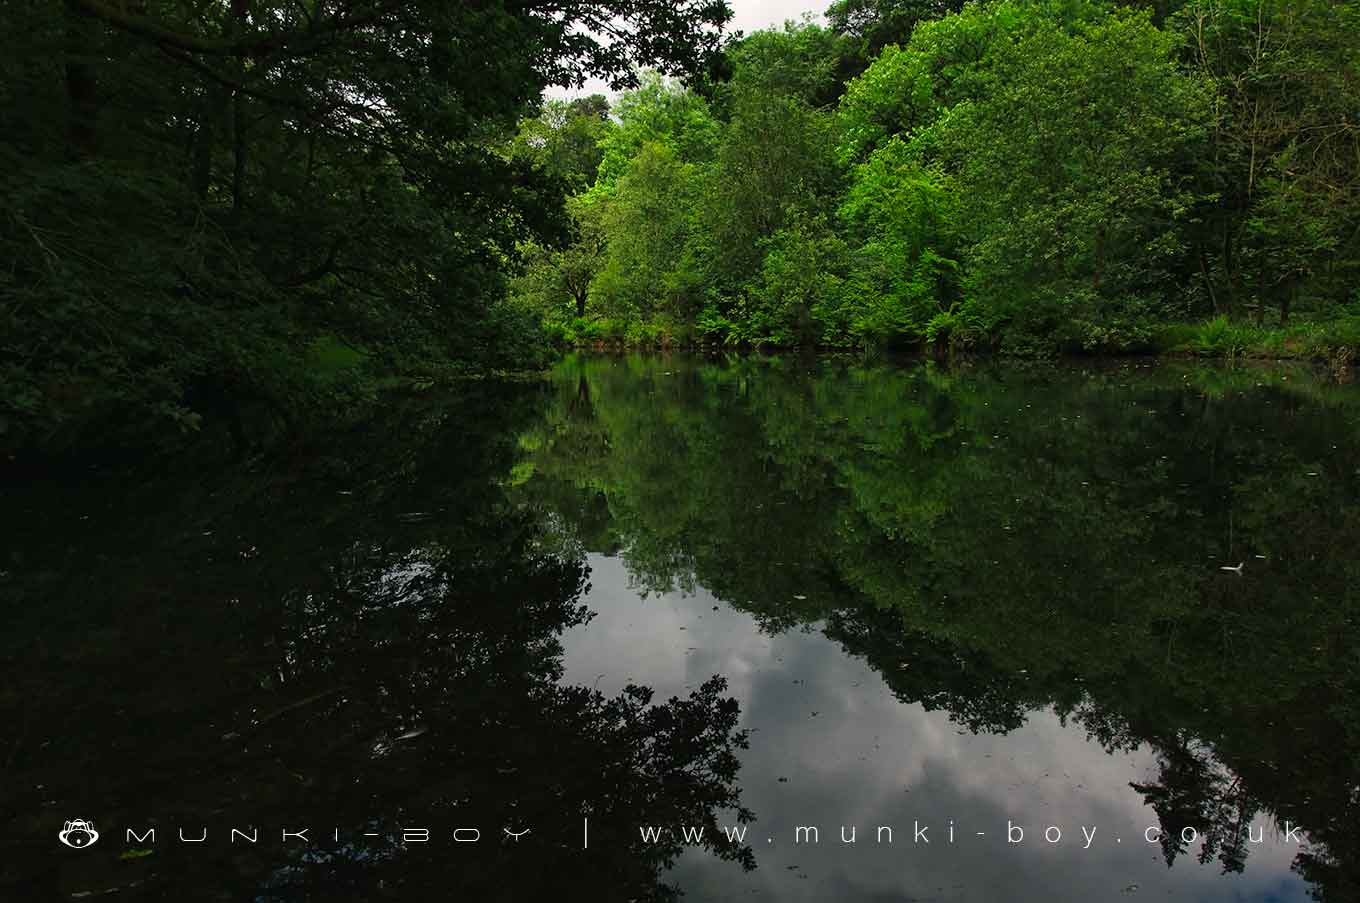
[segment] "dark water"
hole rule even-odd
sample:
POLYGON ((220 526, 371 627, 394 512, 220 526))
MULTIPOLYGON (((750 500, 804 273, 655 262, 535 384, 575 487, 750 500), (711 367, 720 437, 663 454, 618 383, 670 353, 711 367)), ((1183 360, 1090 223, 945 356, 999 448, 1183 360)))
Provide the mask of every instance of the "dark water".
POLYGON ((0 900, 651 900, 981 900, 1360 900, 1360 654, 1356 623, 1360 536, 1360 392, 1295 370, 1199 368, 1178 364, 1038 368, 636 356, 567 360, 546 383, 470 383, 453 397, 408 399, 353 433, 240 467, 180 465, 5 486, 0 531, 0 900), (73 819, 92 822, 97 842, 69 849, 57 835, 73 819))

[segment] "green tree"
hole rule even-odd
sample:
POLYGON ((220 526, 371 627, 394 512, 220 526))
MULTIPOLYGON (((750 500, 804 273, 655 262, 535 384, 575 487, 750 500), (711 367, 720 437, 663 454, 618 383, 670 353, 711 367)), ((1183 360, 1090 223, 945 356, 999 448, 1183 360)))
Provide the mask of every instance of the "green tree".
POLYGON ((724 52, 731 70, 728 80, 715 91, 724 118, 731 118, 728 106, 734 93, 755 92, 777 94, 796 98, 815 108, 833 107, 849 78, 854 75, 851 49, 847 38, 833 30, 807 20, 800 22, 786 22, 783 28, 757 31, 729 45, 724 52))
POLYGON ((1196 236, 1197 259, 1215 308, 1236 313, 1253 303, 1259 316, 1267 305, 1277 307, 1282 323, 1298 301, 1323 312, 1350 297, 1360 260, 1360 133, 1353 120, 1360 97, 1360 5, 1350 2, 1272 2, 1268 0, 1197 0, 1186 5, 1169 23, 1187 38, 1189 63, 1215 88, 1210 150, 1202 161, 1202 178, 1214 201, 1203 209, 1203 227, 1196 236))
POLYGON ((787 224, 761 243, 762 259, 759 271, 747 287, 739 307, 742 333, 756 345, 768 342, 783 345, 813 346, 829 343, 846 343, 847 334, 838 321, 847 264, 845 244, 834 233, 824 217, 793 213, 787 224))
POLYGON ((960 226, 968 243, 966 290, 980 299, 1006 291, 1009 304, 1026 304, 1010 312, 1033 330, 1053 332, 1076 347, 1096 348, 1138 341, 1136 321, 1145 315, 1145 305, 1175 297, 1176 277, 1185 254, 1188 213, 1196 199, 1186 174, 1203 146, 1209 98, 1200 81, 1179 71, 1174 61, 1177 39, 1152 27, 1144 14, 1109 14, 1065 30, 1058 22, 1041 20, 993 49, 983 97, 955 108, 932 134, 964 197, 960 226))
MULTIPOLYGON (((1201 80, 1177 67, 1178 39, 1153 27, 1145 15, 1092 3, 1001 3, 967 8, 963 13, 917 27, 906 50, 889 49, 849 90, 840 108, 843 157, 863 160, 898 135, 907 142, 892 155, 944 173, 959 202, 954 206, 967 316, 980 324, 1009 323, 1013 332, 1084 349, 1136 344, 1146 339, 1142 322, 1168 314, 1184 264, 1190 210, 1197 199, 1190 178, 1204 143, 1210 97, 1201 80)), ((954 256, 934 254, 929 268, 946 275, 937 265, 954 256)))
MULTIPOLYGON (((701 216, 704 227, 694 258, 703 262, 706 281, 726 302, 721 313, 732 313, 731 301, 743 295, 761 271, 770 243, 792 218, 802 218, 807 224, 833 207, 841 186, 841 171, 836 162, 834 119, 824 107, 836 94, 839 42, 834 34, 812 23, 789 24, 781 31, 762 32, 749 37, 728 52, 733 60, 733 78, 721 89, 722 107, 727 117, 714 165, 709 169, 701 216)), ((743 317, 758 309, 758 299, 774 297, 764 290, 746 294, 743 317)), ((754 333, 768 339, 772 332, 751 322, 754 333)), ((806 231, 795 231, 779 241, 792 240, 806 231)), ((806 341, 814 337, 802 328, 799 340, 806 341)), ((782 328, 775 331, 791 338, 782 328)))
POLYGON ((529 159, 538 168, 566 183, 570 191, 579 192, 593 185, 603 154, 601 143, 613 127, 607 98, 599 94, 571 100, 547 100, 539 115, 522 121, 511 147, 512 156, 529 159))
POLYGON ((718 143, 719 126, 713 118, 705 100, 673 79, 668 79, 655 71, 648 70, 641 73, 639 86, 622 94, 614 105, 614 113, 619 119, 618 128, 610 132, 601 142, 603 156, 596 185, 596 191, 606 191, 612 188, 646 144, 659 142, 668 146, 679 159, 688 162, 702 162, 711 159, 718 143))
POLYGON ((733 102, 733 117, 725 130, 715 166, 711 170, 711 184, 703 216, 715 247, 722 250, 713 259, 713 276, 726 292, 736 291, 760 267, 761 242, 773 236, 783 226, 792 211, 814 213, 831 205, 839 189, 840 171, 835 164, 833 120, 829 114, 815 109, 795 96, 753 90, 740 93, 733 102))
POLYGON ((212 4, 72 2, 16 5, 0 42, 0 256, 7 260, 0 304, 0 416, 6 425, 5 448, 79 446, 96 436, 114 443, 143 441, 147 422, 190 427, 259 399, 290 421, 362 400, 359 383, 338 381, 311 363, 317 342, 361 346, 372 373, 420 373, 459 362, 475 365, 523 348, 524 327, 497 305, 517 243, 564 231, 560 181, 501 151, 517 123, 549 84, 575 85, 594 73, 626 87, 641 63, 676 73, 703 69, 730 11, 718 0, 452 4, 407 0, 363 0, 338 6, 256 0, 212 4))
POLYGON ((917 24, 939 18, 962 9, 966 0, 837 0, 826 11, 827 19, 832 29, 857 41, 861 56, 867 61, 877 57, 889 44, 904 44, 908 42, 917 24))
POLYGON ((880 341, 934 339, 939 332, 956 332, 951 316, 959 299, 957 248, 957 212, 962 200, 939 169, 926 168, 913 154, 905 141, 895 137, 872 152, 866 162, 855 167, 852 183, 839 212, 849 240, 854 243, 853 299, 845 313, 849 332, 862 341, 880 341))
POLYGON ((593 288, 608 315, 649 319, 658 314, 678 323, 691 321, 697 309, 701 287, 696 271, 687 265, 687 249, 696 228, 694 213, 698 205, 701 184, 698 164, 683 161, 668 142, 647 142, 630 162, 605 203, 601 215, 608 241, 605 260, 593 288))
POLYGON ((512 299, 553 320, 560 320, 570 311, 577 319, 585 317, 592 283, 603 265, 607 246, 602 219, 604 205, 590 196, 577 196, 567 200, 567 207, 572 223, 572 231, 567 243, 559 248, 551 248, 532 242, 523 248, 524 271, 511 282, 510 290, 512 299))

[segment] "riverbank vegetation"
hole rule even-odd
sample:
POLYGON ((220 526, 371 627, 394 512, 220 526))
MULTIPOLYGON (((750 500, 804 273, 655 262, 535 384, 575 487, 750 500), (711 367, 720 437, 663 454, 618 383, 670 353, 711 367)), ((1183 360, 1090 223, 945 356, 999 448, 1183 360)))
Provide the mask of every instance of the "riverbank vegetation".
POLYGON ((731 9, 721 0, 442 4, 404 0, 126 4, 71 0, 63 4, 12 3, 0 62, 0 454, 91 451, 198 433, 208 421, 240 447, 364 411, 381 390, 489 370, 542 368, 561 345, 941 348, 1029 355, 1150 351, 1321 357, 1347 368, 1360 331, 1360 3, 1329 0, 1182 0, 1118 3, 1101 0, 837 0, 824 17, 745 35, 723 33, 731 9), (545 87, 578 85, 600 75, 620 94, 544 101, 545 87))
POLYGON ((1360 3, 1229 0, 1128 4, 1032 0, 974 3, 844 0, 829 9, 826 25, 803 22, 741 38, 725 50, 725 79, 684 85, 656 74, 620 98, 607 118, 596 101, 551 104, 524 128, 524 146, 543 169, 570 169, 581 188, 569 204, 576 239, 564 248, 533 247, 512 295, 567 343, 649 345, 937 346, 1016 353, 1169 351, 1348 358, 1360 331, 1360 126, 1360 3), (580 153, 584 135, 594 136, 595 154, 580 153))
POLYGON ((707 67, 730 11, 716 0, 439 3, 422 0, 236 0, 215 3, 68 1, 8 3, 0 41, 0 453, 144 444, 146 437, 193 433, 205 420, 241 436, 297 431, 310 416, 329 424, 391 382, 492 366, 540 366, 548 360, 535 323, 501 302, 518 243, 562 231, 564 182, 502 150, 548 85, 572 85, 597 75, 625 88, 643 63, 682 75, 707 67))

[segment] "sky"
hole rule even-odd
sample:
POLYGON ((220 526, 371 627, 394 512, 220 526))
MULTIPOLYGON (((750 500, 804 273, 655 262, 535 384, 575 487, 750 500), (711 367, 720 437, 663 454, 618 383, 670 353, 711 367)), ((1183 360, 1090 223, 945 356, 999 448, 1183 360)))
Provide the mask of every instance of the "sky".
POLYGON ((729 28, 750 32, 762 28, 781 25, 785 20, 792 19, 797 20, 806 12, 816 13, 819 18, 825 6, 830 5, 830 0, 819 3, 809 3, 809 0, 730 0, 735 15, 729 28))
MULTIPOLYGON (((806 13, 813 13, 820 19, 824 9, 832 0, 729 0, 735 14, 727 29, 731 31, 741 30, 748 33, 762 28, 779 27, 787 20, 798 20, 806 13)), ((555 87, 548 90, 547 95, 555 98, 583 96, 595 93, 610 94, 604 82, 599 80, 590 80, 583 89, 569 90, 555 87)))

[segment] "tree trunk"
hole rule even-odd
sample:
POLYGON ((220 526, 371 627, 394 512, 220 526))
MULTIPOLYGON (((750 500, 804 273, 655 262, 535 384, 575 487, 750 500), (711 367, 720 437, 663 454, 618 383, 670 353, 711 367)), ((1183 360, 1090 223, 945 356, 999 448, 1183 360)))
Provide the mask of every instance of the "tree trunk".
POLYGON ((68 102, 68 146, 72 156, 79 158, 95 156, 97 150, 98 82, 92 66, 84 60, 94 55, 89 20, 73 0, 67 0, 66 59, 64 66, 65 85, 68 102))
POLYGON ((233 155, 234 159, 232 188, 233 194, 233 213, 240 213, 244 204, 247 151, 245 137, 245 126, 246 122, 244 94, 238 90, 233 94, 233 155))
MULTIPOLYGON (((232 188, 233 194, 233 213, 239 214, 244 205, 247 153, 245 136, 246 126, 246 98, 244 92, 239 89, 233 92, 232 107, 233 155, 234 159, 232 188)), ((250 0, 232 0, 233 23, 231 27, 234 34, 244 33, 247 27, 250 13, 250 0)), ((246 80, 245 60, 238 61, 238 82, 243 84, 246 80)))
POLYGON ((221 88, 214 84, 207 84, 205 88, 204 104, 199 119, 194 141, 193 170, 191 179, 193 191, 200 201, 205 201, 211 188, 212 174, 212 162, 222 95, 221 88))
POLYGON ((1215 315, 1222 313, 1218 298, 1214 288, 1213 281, 1208 269, 1204 249, 1202 243, 1197 243, 1197 254, 1199 262, 1201 274, 1215 315))
POLYGON ((1236 302, 1238 294, 1237 289, 1238 274, 1236 269, 1231 218, 1225 217, 1223 225, 1224 306, 1230 317, 1237 306, 1236 302))

